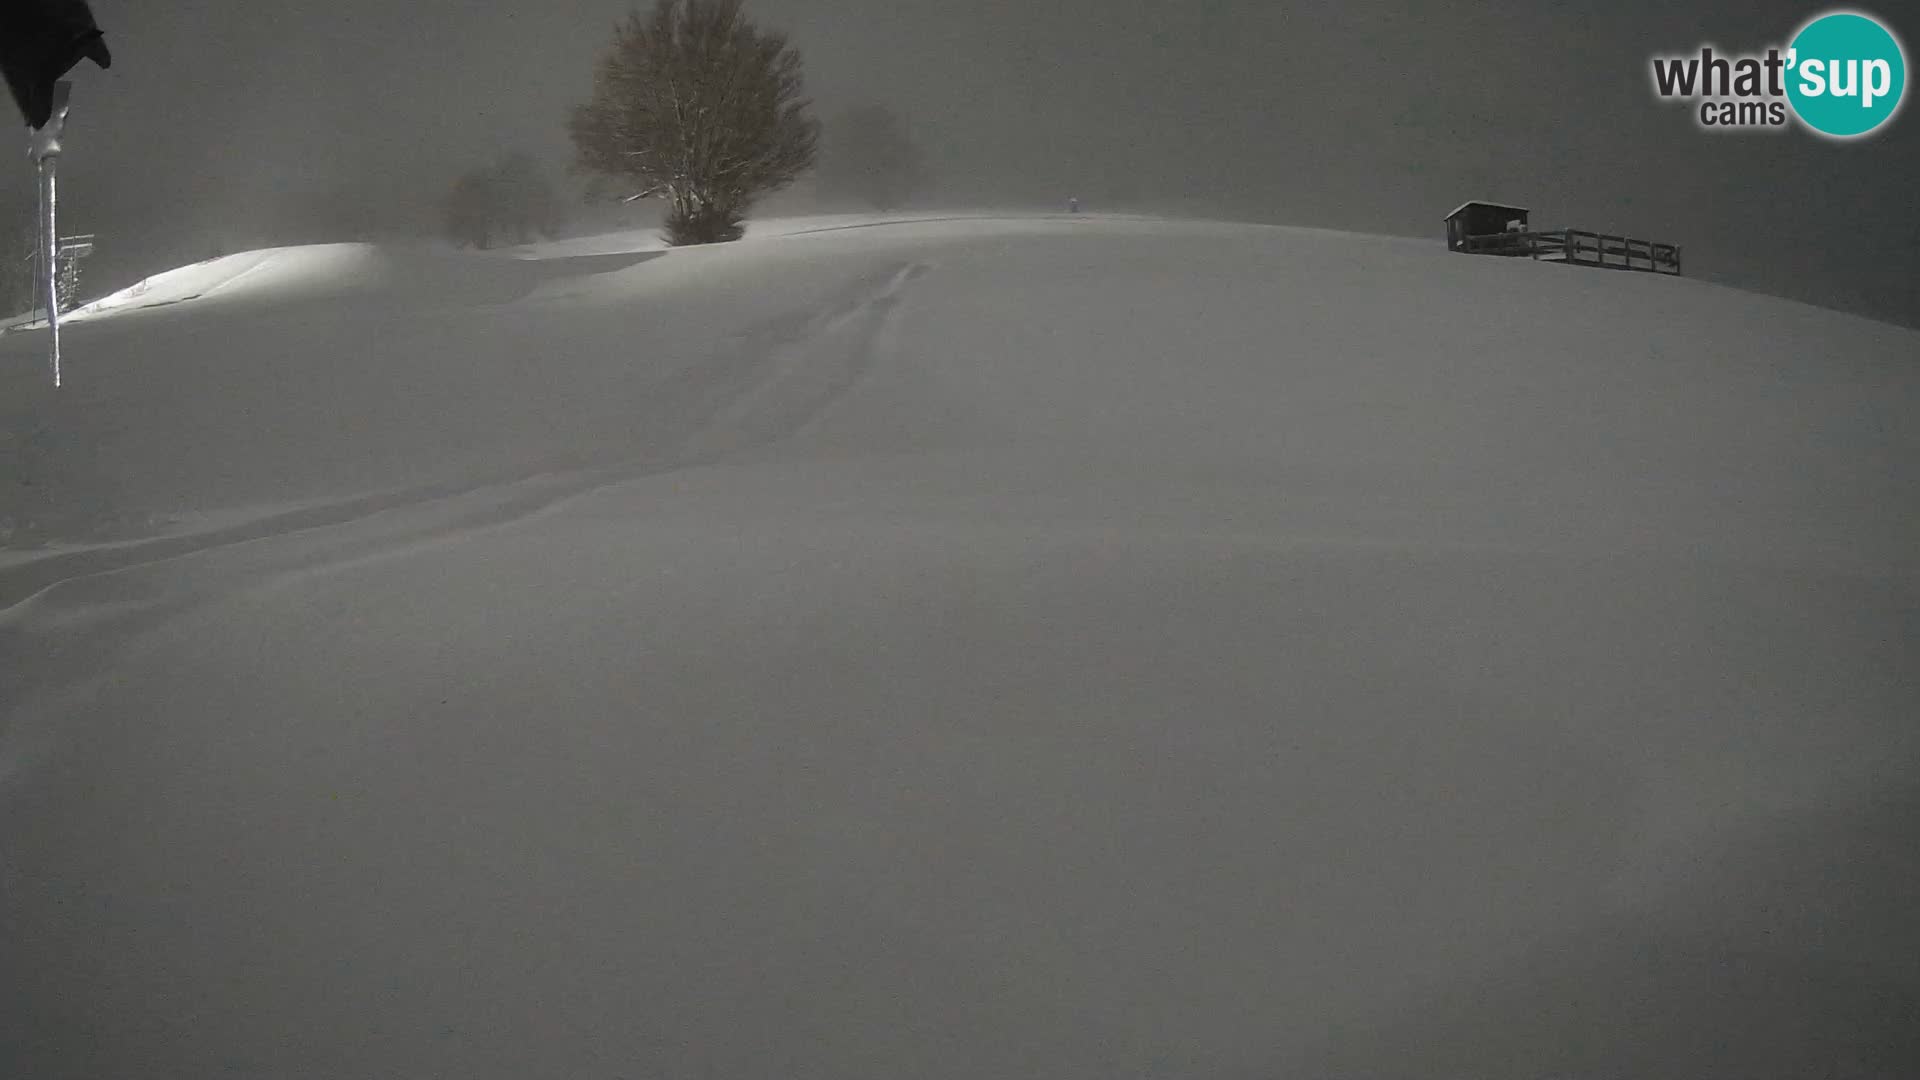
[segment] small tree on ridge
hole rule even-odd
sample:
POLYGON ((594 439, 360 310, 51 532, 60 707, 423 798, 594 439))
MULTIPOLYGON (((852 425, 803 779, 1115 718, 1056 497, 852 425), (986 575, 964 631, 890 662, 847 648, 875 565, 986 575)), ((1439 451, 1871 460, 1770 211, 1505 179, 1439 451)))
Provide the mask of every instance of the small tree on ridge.
POLYGON ((676 245, 738 240, 746 213, 758 197, 784 187, 813 165, 818 129, 803 95, 801 58, 781 34, 759 30, 741 14, 741 0, 657 0, 650 14, 635 12, 616 28, 613 47, 600 63, 590 101, 574 109, 569 126, 581 170, 634 186, 627 200, 659 195, 668 202, 667 240, 676 245))
POLYGON ((560 199, 532 156, 520 151, 507 154, 490 166, 469 171, 456 182, 445 203, 447 235, 454 243, 487 249, 497 237, 510 243, 528 243, 536 234, 552 238, 558 234, 563 215, 560 199))

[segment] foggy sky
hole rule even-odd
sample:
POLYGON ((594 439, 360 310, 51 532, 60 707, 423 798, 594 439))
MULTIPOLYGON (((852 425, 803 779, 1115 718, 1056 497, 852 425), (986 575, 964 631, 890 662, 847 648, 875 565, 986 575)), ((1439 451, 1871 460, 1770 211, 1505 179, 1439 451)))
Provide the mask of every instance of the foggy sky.
MULTIPOLYGON (((1392 1, 1355 5, 1234 0, 749 0, 755 18, 792 34, 822 116, 866 100, 890 104, 910 118, 937 182, 926 203, 1051 207, 1076 194, 1091 209, 1159 210, 1437 238, 1440 216, 1468 197, 1500 198, 1535 207, 1537 225, 1616 231, 1685 245, 1689 273, 1920 325, 1920 115, 1909 109, 1881 136, 1844 146, 1794 132, 1714 135, 1698 130, 1682 108, 1655 102, 1646 77, 1648 56, 1711 45, 1738 52, 1783 43, 1819 4, 1745 0, 1567 5, 1392 1)), ((458 173, 508 149, 531 149, 561 173, 571 156, 562 130, 567 108, 587 95, 593 65, 630 0, 168 0, 93 0, 116 60, 112 71, 80 70, 66 163, 66 229, 103 234, 94 285, 248 245, 328 239, 314 223, 359 217, 390 229, 434 222, 434 203, 458 173)), ((31 196, 25 155, 0 180, 9 208, 31 196)), ((783 201, 805 206, 804 183, 783 201)))

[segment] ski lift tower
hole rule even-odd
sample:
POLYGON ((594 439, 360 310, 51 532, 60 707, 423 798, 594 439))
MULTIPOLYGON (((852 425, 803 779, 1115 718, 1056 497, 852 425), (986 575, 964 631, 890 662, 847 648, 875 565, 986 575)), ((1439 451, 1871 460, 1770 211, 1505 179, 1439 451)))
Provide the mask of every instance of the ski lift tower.
POLYGON ((61 240, 57 227, 57 165, 73 85, 63 77, 83 59, 91 59, 102 68, 110 67, 111 57, 85 0, 10 0, 0 12, 0 67, 30 131, 30 155, 39 174, 39 278, 49 331, 52 376, 56 388, 61 382, 59 331, 61 240))
POLYGON ((59 261, 58 282, 59 307, 62 313, 72 309, 79 303, 80 289, 80 261, 95 253, 95 234, 82 234, 62 237, 58 240, 57 253, 59 261))

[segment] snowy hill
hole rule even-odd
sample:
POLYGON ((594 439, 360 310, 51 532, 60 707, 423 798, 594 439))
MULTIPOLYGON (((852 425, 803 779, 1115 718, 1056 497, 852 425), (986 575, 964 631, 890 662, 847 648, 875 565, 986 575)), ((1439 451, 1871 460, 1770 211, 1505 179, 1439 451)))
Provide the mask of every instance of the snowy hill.
POLYGON ((730 246, 661 252, 642 234, 474 256, 347 246, 249 253, 169 274, 74 320, 66 391, 45 388, 33 333, 0 339, 0 509, 19 547, 0 572, 0 971, 0 1075, 927 1076, 1899 1076, 1920 1061, 1920 866, 1909 840, 1920 825, 1920 627, 1920 333, 1691 281, 1450 255, 1438 243, 1190 221, 981 215, 775 223, 730 246))

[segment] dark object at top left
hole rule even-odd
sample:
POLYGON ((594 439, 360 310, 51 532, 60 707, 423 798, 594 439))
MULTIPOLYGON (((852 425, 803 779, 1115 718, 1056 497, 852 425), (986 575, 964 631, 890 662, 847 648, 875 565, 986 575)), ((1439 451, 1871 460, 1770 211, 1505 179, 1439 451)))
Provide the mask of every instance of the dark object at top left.
POLYGON ((103 69, 110 66, 111 56, 86 0, 0 0, 0 66, 15 100, 30 128, 41 129, 51 117, 54 85, 83 58, 92 60, 103 69))

